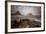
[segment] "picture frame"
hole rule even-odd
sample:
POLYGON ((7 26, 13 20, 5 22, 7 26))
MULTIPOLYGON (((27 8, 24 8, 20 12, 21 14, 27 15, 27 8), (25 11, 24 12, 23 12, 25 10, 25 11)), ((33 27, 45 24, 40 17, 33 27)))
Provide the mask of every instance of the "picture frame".
MULTIPOLYGON (((5 33, 40 32, 40 31, 45 31, 45 3, 44 2, 27 2, 27 1, 7 1, 5 2, 5 33), (29 28, 26 28, 24 27, 24 28, 13 28, 13 27, 11 27, 11 20, 12 18, 11 17, 12 15, 15 15, 13 11, 14 11, 15 8, 13 8, 15 5, 16 7, 20 7, 21 8, 21 10, 19 9, 20 11, 22 10, 22 7, 26 7, 26 6, 28 7, 31 6, 33 9, 30 10, 33 10, 31 12, 34 10, 35 11, 35 10, 38 11, 38 8, 40 13, 36 12, 37 14, 40 14, 40 22, 41 23, 40 26, 35 27, 34 26, 29 28), (12 10, 11 8, 13 8, 13 11, 12 10), (37 7, 35 8, 35 7, 37 7), (12 13, 13 12, 13 14, 12 13), (37 10, 36 9, 37 9, 37 10), (12 11, 12 12, 11 12, 12 11)), ((27 14, 29 9, 27 9, 27 14)), ((23 10, 25 11, 26 9, 23 10)), ((34 12, 33 14, 36 13, 34 12)), ((36 20, 36 21, 38 21, 36 20)), ((17 9, 16 10, 17 10, 17 9)), ((22 12, 23 13, 23 12, 22 12)), ((25 12, 24 12, 25 13, 25 12)), ((21 26, 22 26, 22 25, 21 26)))

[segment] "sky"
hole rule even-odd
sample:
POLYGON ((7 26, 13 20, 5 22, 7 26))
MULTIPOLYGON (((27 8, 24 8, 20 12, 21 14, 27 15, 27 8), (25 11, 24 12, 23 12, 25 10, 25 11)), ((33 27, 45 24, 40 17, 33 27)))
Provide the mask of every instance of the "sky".
POLYGON ((12 13, 14 13, 18 11, 23 15, 28 15, 26 14, 32 13, 32 15, 40 15, 41 11, 41 7, 39 6, 18 6, 12 5, 12 13))

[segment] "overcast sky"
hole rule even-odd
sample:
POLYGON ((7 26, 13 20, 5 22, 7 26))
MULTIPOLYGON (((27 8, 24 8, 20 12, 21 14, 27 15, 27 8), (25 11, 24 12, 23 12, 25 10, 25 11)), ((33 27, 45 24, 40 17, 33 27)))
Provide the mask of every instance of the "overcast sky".
POLYGON ((14 12, 19 11, 21 14, 26 15, 29 13, 32 13, 32 15, 40 15, 41 9, 41 7, 29 6, 17 6, 13 5, 12 8, 12 13, 16 13, 14 12))

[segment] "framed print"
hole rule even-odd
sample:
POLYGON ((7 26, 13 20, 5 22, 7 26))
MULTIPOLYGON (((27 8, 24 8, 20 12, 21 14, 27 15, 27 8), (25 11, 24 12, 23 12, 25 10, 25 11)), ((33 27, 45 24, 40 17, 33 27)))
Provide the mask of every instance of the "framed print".
POLYGON ((6 17, 5 22, 6 22, 5 25, 6 23, 5 28, 6 28, 5 31, 8 32, 32 32, 45 31, 45 3, 41 2, 28 2, 24 1, 26 2, 22 1, 15 1, 11 2, 6 2, 6 6, 5 4, 6 10, 5 8, 6 12, 5 10, 5 17, 6 15, 5 19, 6 17))

